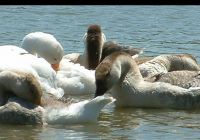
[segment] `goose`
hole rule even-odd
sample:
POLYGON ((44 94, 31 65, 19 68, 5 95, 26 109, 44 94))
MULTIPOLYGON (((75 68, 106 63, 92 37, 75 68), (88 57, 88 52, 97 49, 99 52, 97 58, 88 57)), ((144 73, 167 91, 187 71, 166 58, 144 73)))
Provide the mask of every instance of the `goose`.
POLYGON ((106 105, 115 101, 116 100, 111 97, 105 96, 100 96, 92 99, 88 99, 81 101, 75 101, 69 104, 64 102, 61 103, 57 101, 53 101, 53 107, 52 105, 48 105, 45 109, 44 116, 44 122, 48 124, 58 124, 77 123, 86 123, 91 122, 89 123, 96 122, 101 111, 106 105))
MULTIPOLYGON (((89 70, 79 64, 75 64, 69 61, 69 59, 63 59, 63 48, 53 35, 47 33, 41 32, 34 32, 27 34, 23 39, 21 46, 21 48, 25 49, 28 53, 35 55, 35 54, 39 54, 41 58, 42 58, 52 65, 54 63, 60 64, 53 68, 57 70, 54 77, 53 82, 56 83, 57 88, 62 88, 63 92, 56 93, 60 98, 62 94, 63 95, 67 96, 70 94, 89 94, 94 93, 95 89, 95 83, 94 85, 95 80, 94 75, 94 70, 89 70), (54 59, 58 61, 54 62, 54 59)), ((48 74, 45 75, 45 70, 44 74, 47 78, 48 74)), ((36 65, 40 62, 36 62, 35 66, 36 65)))
POLYGON ((9 124, 59 124, 75 122, 77 123, 88 122, 93 122, 97 121, 97 119, 103 107, 109 103, 114 101, 114 99, 110 97, 100 97, 90 100, 90 99, 82 101, 74 101, 70 99, 63 98, 59 99, 54 95, 49 93, 43 94, 41 87, 39 83, 36 78, 32 74, 19 71, 9 70, 5 70, 0 73, 0 123, 9 124))
POLYGON ((69 102, 65 102, 61 100, 59 100, 54 96, 47 94, 45 94, 42 98, 41 102, 42 106, 39 106, 22 98, 16 97, 10 97, 8 101, 5 105, 1 106, 0 107, 0 124, 25 125, 47 125, 52 124, 50 125, 58 124, 81 123, 88 123, 88 122, 92 123, 96 122, 101 111, 107 104, 114 102, 114 100, 112 97, 100 96, 96 98, 92 99, 88 99, 81 101, 70 101, 70 99, 66 100, 69 102))
POLYGON ((32 55, 39 56, 43 58, 52 65, 53 68, 57 71, 59 68, 59 63, 61 60, 63 56, 63 49, 61 45, 56 39, 53 35, 47 33, 39 32, 34 32, 26 35, 23 39, 21 44, 21 48, 22 48, 32 55))
POLYGON ((89 70, 79 64, 75 64, 68 59, 62 59, 60 63, 60 67, 58 72, 57 70, 56 79, 57 83, 59 87, 61 87, 64 91, 64 96, 73 95, 79 95, 94 94, 95 90, 95 71, 93 70, 89 70))
POLYGON ((165 73, 163 73, 156 75, 152 78, 151 77, 151 82, 161 82, 170 83, 170 84, 185 88, 189 89, 191 87, 200 87, 200 73, 199 69, 198 71, 180 70, 182 71, 173 71, 165 73))
POLYGON ((2 45, 4 46, 0 46, 0 55, 2 53, 3 54, 16 55, 16 54, 19 55, 25 54, 29 53, 25 50, 19 47, 17 47, 13 45, 2 45))
POLYGON ((139 65, 139 68, 141 73, 143 77, 145 77, 150 80, 151 79, 157 75, 164 73, 166 73, 172 71, 185 70, 196 71, 200 70, 200 68, 195 57, 189 54, 162 54, 164 55, 160 55, 146 62, 139 65))
POLYGON ((22 98, 33 103, 40 105, 41 103, 41 99, 43 92, 41 88, 40 84, 37 80, 33 74, 19 71, 13 70, 6 70, 1 72, 0 73, 0 97, 1 95, 0 101, 0 105, 4 105, 6 101, 6 99, 14 94, 14 95, 22 98))
POLYGON ((44 119, 44 108, 31 102, 28 102, 28 101, 16 96, 17 97, 12 96, 14 97, 10 97, 5 105, 1 106, 0 107, 0 124, 18 125, 43 125, 45 124, 44 119))
POLYGON ((51 93, 57 96, 58 97, 62 97, 64 94, 64 90, 57 85, 56 78, 56 73, 51 66, 45 59, 41 58, 39 58, 33 55, 28 53, 28 52, 17 46, 11 45, 3 45, 5 46, 0 46, 0 51, 1 49, 0 56, 0 72, 1 72, 5 70, 15 70, 30 73, 34 75, 36 77, 40 84, 42 88, 43 92, 47 93, 51 93))
POLYGON ((96 88, 95 97, 100 96, 104 94, 109 91, 114 99, 116 99, 115 104, 116 106, 133 107, 149 108, 172 109, 200 109, 200 87, 186 89, 166 83, 162 82, 154 82, 152 83, 144 80, 136 63, 132 57, 125 53, 121 52, 119 53, 114 53, 105 58, 97 67, 95 70, 95 74, 96 88))
POLYGON ((135 58, 140 54, 142 53, 145 48, 134 48, 131 46, 122 46, 117 43, 114 41, 107 41, 106 43, 106 37, 102 31, 101 26, 100 26, 96 24, 92 24, 94 25, 89 25, 88 28, 87 33, 85 33, 83 37, 83 41, 85 46, 85 49, 83 54, 77 53, 73 53, 63 56, 63 58, 71 60, 71 62, 80 64, 80 65, 85 67, 85 68, 90 70, 94 70, 97 66, 105 57, 114 52, 122 51, 127 53, 134 57, 135 58))
POLYGON ((101 26, 97 25, 98 24, 88 25, 87 33, 85 33, 83 37, 83 41, 85 46, 85 49, 83 54, 77 53, 73 53, 65 55, 64 58, 67 59, 71 60, 71 62, 75 63, 79 63, 80 65, 85 67, 85 68, 90 70, 94 70, 99 63, 101 58, 102 48, 102 46, 106 40, 106 37, 102 31, 101 26))
POLYGON ((102 54, 100 62, 102 62, 104 58, 108 56, 110 54, 114 52, 125 52, 131 55, 134 59, 138 57, 139 54, 143 53, 143 50, 146 48, 134 48, 131 46, 122 46, 114 41, 108 41, 104 43, 103 46, 102 50, 102 54))
POLYGON ((141 56, 134 58, 134 59, 137 64, 138 65, 139 65, 151 60, 152 59, 154 58, 152 57, 148 57, 141 56))

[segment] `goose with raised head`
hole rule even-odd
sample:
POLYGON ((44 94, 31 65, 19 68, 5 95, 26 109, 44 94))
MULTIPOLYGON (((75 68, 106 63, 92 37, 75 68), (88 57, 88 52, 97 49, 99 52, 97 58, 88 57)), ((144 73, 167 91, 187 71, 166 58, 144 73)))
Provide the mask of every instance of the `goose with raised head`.
POLYGON ((200 70, 200 68, 195 57, 189 54, 164 54, 159 56, 158 56, 144 63, 139 65, 139 68, 142 75, 144 77, 151 80, 151 78, 156 76, 157 75, 164 73, 171 72, 169 71, 187 70, 192 71, 196 71, 200 70))
POLYGON ((96 90, 95 97, 105 94, 108 91, 110 91, 113 98, 117 100, 114 102, 116 106, 128 106, 132 107, 153 108, 158 108, 181 109, 200 109, 200 88, 194 88, 186 89, 166 83, 162 82, 154 82, 152 83, 144 80, 136 63, 132 57, 125 53, 121 52, 119 53, 114 53, 105 58, 97 67, 95 72, 96 84, 96 90))
POLYGON ((71 62, 75 63, 79 63, 80 65, 85 67, 86 68, 90 70, 94 70, 99 63, 101 58, 102 48, 103 45, 106 40, 106 37, 102 31, 102 30, 101 26, 100 26, 96 24, 92 25, 89 25, 87 31, 84 35, 83 37, 83 41, 85 46, 85 49, 83 54, 77 53, 73 53, 65 55, 64 58, 67 59, 71 60, 71 62))

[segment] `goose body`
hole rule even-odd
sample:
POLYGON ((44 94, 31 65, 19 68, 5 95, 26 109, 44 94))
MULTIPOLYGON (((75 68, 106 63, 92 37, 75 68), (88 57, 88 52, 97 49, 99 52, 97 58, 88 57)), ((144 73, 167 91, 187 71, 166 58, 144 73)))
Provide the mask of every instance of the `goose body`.
POLYGON ((59 124, 75 122, 77 123, 88 122, 96 122, 100 112, 105 105, 114 100, 110 97, 105 97, 101 96, 91 100, 78 101, 74 102, 69 100, 58 99, 57 97, 52 94, 47 93, 43 94, 42 89, 38 81, 32 74, 19 71, 14 71, 8 70, 0 73, 0 123, 7 124, 18 124, 22 125, 27 124, 59 124))
POLYGON ((25 50, 19 47, 17 47, 13 45, 2 45, 4 46, 0 46, 0 54, 3 54, 16 55, 16 54, 19 55, 25 54, 29 53, 25 50))
POLYGON ((45 124, 44 119, 44 108, 33 103, 18 97, 11 97, 5 105, 1 106, 0 107, 0 124, 20 125, 40 125, 45 124))
POLYGON ((115 100, 111 97, 105 97, 101 96, 90 100, 90 99, 82 101, 78 101, 74 103, 65 103, 53 98, 49 98, 42 101, 47 103, 44 107, 39 106, 35 104, 22 99, 23 98, 15 97, 11 97, 5 105, 1 106, 0 107, 0 124, 7 124, 28 125, 59 124, 77 123, 81 123, 96 122, 101 111, 107 104, 114 101, 115 100))
POLYGON ((73 95, 92 94, 95 92, 95 71, 93 70, 89 70, 79 64, 75 64, 69 60, 67 59, 62 59, 60 63, 60 67, 58 72, 57 70, 56 79, 57 82, 59 87, 61 87, 64 91, 65 92, 64 96, 73 95))
POLYGON ((153 82, 153 83, 145 81, 144 80, 136 63, 130 56, 124 53, 113 53, 100 63, 96 69, 95 73, 96 83, 96 90, 95 97, 102 95, 108 91, 110 91, 112 96, 116 99, 115 104, 117 106, 129 106, 133 107, 154 108, 159 108, 182 109, 196 109, 200 108, 200 88, 194 88, 186 89, 166 83, 162 82, 153 82))
POLYGON ((5 104, 6 100, 5 101, 6 97, 8 97, 14 95, 22 98, 33 103, 40 105, 41 103, 41 99, 43 92, 39 83, 35 77, 35 76, 29 73, 22 72, 20 71, 7 70, 5 71, 0 72, 0 96, 1 94, 0 102, 1 100, 0 105, 1 105, 5 104))
POLYGON ((150 57, 142 57, 141 56, 134 58, 134 59, 137 64, 138 65, 139 65, 146 62, 151 60, 152 59, 154 58, 150 57))
POLYGON ((165 54, 156 57, 146 62, 139 65, 139 68, 141 73, 143 77, 149 78, 154 77, 154 76, 162 73, 166 73, 172 71, 185 70, 196 71, 200 70, 200 68, 195 57, 189 54, 165 54))
POLYGON ((181 71, 173 71, 166 73, 162 73, 158 75, 157 75, 153 78, 150 79, 154 80, 151 82, 156 82, 154 81, 160 82, 170 83, 170 84, 178 86, 189 89, 191 87, 200 87, 200 71, 193 71, 183 70, 181 71))
POLYGON ((106 105, 109 103, 113 102, 115 100, 111 97, 106 97, 102 96, 96 98, 77 102, 66 106, 50 106, 46 107, 45 111, 45 115, 44 118, 46 123, 51 124, 58 124, 75 123, 81 123, 92 122, 96 122, 100 113, 100 112, 104 107, 106 105))

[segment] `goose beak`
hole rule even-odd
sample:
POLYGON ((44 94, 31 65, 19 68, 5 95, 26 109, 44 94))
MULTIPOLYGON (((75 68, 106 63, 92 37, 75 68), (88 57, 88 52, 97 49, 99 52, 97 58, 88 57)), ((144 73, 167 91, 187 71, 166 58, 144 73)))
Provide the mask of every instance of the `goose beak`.
POLYGON ((96 90, 94 98, 98 97, 96 96, 100 96, 104 95, 107 90, 107 89, 103 87, 104 88, 100 87, 97 87, 96 90))
POLYGON ((55 63, 57 64, 51 64, 52 68, 56 71, 60 70, 59 69, 59 67, 60 63, 55 63))
POLYGON ((107 93, 108 89, 109 88, 107 88, 102 80, 97 80, 96 78, 96 90, 94 98, 98 96, 104 95, 106 91, 107 93))

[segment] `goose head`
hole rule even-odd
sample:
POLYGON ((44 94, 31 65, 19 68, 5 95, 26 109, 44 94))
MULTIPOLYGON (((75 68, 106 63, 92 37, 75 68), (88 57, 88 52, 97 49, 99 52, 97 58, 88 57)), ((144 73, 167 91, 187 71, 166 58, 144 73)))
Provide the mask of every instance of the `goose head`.
POLYGON ((106 37, 105 36, 102 32, 101 26, 100 26, 96 24, 88 26, 87 34, 86 32, 84 36, 83 37, 83 41, 85 46, 85 50, 84 54, 83 54, 85 58, 88 63, 88 67, 87 65, 86 68, 95 70, 93 69, 97 68, 96 67, 100 62, 102 50, 103 43, 106 41, 106 37))
POLYGON ((63 49, 61 45, 56 39, 53 35, 47 33, 39 32, 34 32, 26 35, 23 39, 21 46, 21 48, 25 49, 28 53, 35 55, 38 55, 43 58, 52 65, 52 68, 57 71, 58 71, 59 67, 59 64, 63 56, 63 49))
POLYGON ((41 105, 42 89, 39 83, 36 78, 33 74, 19 71, 11 70, 5 70, 0 73, 0 83, 1 92, 2 94, 2 90, 4 95, 8 93, 12 93, 17 96, 26 100, 30 102, 32 102, 38 105, 41 105))
POLYGON ((129 63, 129 60, 133 58, 129 55, 123 52, 114 52, 108 56, 97 66, 95 70, 96 89, 95 98, 96 96, 100 96, 102 95, 114 86, 119 80, 123 80, 125 75, 129 71, 131 63, 129 63))

